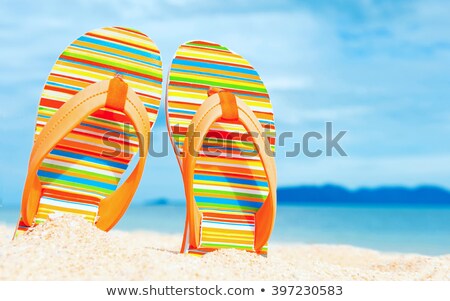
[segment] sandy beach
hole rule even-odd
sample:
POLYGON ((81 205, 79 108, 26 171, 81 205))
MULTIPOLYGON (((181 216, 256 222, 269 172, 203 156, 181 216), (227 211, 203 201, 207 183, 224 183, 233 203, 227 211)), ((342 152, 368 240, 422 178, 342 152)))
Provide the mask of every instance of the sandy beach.
POLYGON ((37 227, 32 231, 11 242, 13 228, 9 226, 0 226, 0 280, 450 280, 450 255, 431 257, 413 254, 390 254, 349 246, 326 245, 272 244, 268 258, 237 250, 221 250, 200 258, 178 253, 181 235, 170 235, 153 232, 136 231, 132 232, 112 231, 106 234, 80 218, 64 216, 55 218, 37 227))

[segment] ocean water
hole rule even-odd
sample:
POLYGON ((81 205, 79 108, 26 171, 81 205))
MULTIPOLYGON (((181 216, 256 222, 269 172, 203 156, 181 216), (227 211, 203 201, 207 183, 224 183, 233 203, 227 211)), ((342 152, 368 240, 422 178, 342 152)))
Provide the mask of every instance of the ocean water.
MULTIPOLYGON (((409 208, 393 207, 381 208, 377 207, 307 206, 278 206, 276 223, 271 241, 288 243, 341 244, 351 245, 389 252, 416 253, 428 255, 435 255, 450 254, 450 208, 409 208)), ((143 207, 130 207, 115 229, 123 230, 146 230, 180 234, 180 244, 185 220, 185 210, 183 205, 156 205, 143 207)), ((15 224, 19 209, 5 208, 0 208, 0 223, 15 224)))

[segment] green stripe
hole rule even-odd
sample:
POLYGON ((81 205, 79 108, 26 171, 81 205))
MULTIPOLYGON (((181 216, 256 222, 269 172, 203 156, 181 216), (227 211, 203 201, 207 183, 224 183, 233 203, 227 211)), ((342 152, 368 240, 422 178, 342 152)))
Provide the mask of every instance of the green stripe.
MULTIPOLYGON (((136 135, 130 132, 134 129, 132 124, 117 122, 116 121, 103 119, 92 116, 87 116, 86 120, 94 121, 107 125, 112 125, 117 127, 125 131, 126 130, 128 134, 129 134, 134 137, 136 137, 136 135)), ((46 113, 50 115, 54 115, 55 114, 57 110, 41 106, 37 109, 39 113, 46 113)), ((51 117, 53 116, 48 116, 51 117)))
MULTIPOLYGON (((81 41, 77 40, 75 41, 74 41, 72 46, 77 48, 82 51, 86 52, 86 50, 82 48, 84 46, 80 43, 83 43, 91 45, 91 51, 96 51, 100 55, 107 55, 102 52, 98 52, 103 50, 97 48, 99 45, 98 43, 90 41, 91 42, 85 41, 81 41)), ((108 49, 111 53, 108 55, 114 54, 118 52, 127 57, 131 59, 130 54, 129 56, 130 51, 115 48, 115 47, 107 45, 100 45, 103 49, 104 48, 108 49), (126 53, 128 54, 123 54, 126 53)), ((139 60, 143 62, 143 63, 152 64, 152 61, 158 62, 161 59, 156 59, 152 57, 147 56, 143 54, 134 52, 132 56, 137 56, 139 60)), ((158 53, 153 50, 150 50, 146 49, 145 51, 149 53, 151 53, 155 55, 159 55, 158 53)), ((129 45, 125 46, 128 47, 138 49, 138 45, 129 45)), ((127 59, 121 57, 121 59, 127 59)))
MULTIPOLYGON (((196 184, 209 185, 215 185, 220 181, 210 180, 194 180, 195 185, 196 184)), ((264 182, 260 184, 262 185, 256 185, 244 184, 246 185, 254 187, 268 188, 268 183, 266 179, 261 179, 257 181, 259 181, 264 182)), ((223 182, 225 182, 228 180, 224 179, 223 182)))
POLYGON ((158 72, 153 71, 152 68, 146 67, 139 67, 128 65, 118 62, 114 62, 105 58, 95 58, 89 55, 74 53, 69 50, 67 50, 62 54, 71 57, 90 61, 104 64, 110 66, 119 67, 128 70, 144 74, 151 75, 159 79, 163 78, 162 77, 162 74, 158 72))
POLYGON ((95 186, 77 183, 78 182, 73 182, 62 180, 51 178, 39 176, 39 178, 41 182, 45 182, 53 184, 60 184, 68 186, 72 188, 74 187, 82 189, 88 191, 98 193, 102 193, 106 195, 110 194, 113 190, 102 188, 95 186))
MULTIPOLYGON (((255 146, 253 142, 247 142, 243 141, 226 139, 218 138, 206 138, 205 137, 204 142, 217 143, 224 143, 220 146, 224 146, 228 147, 232 146, 233 148, 240 147, 246 147, 252 150, 256 149, 255 148, 255 146)), ((205 147, 205 145, 202 146, 205 147)))
POLYGON ((40 106, 39 106, 38 110, 39 114, 41 112, 46 112, 52 115, 58 110, 56 109, 51 108, 40 106))
POLYGON ((210 189, 206 189, 194 188, 194 192, 197 193, 213 193, 228 196, 239 196, 250 197, 260 199, 264 199, 268 196, 266 195, 261 195, 249 193, 238 192, 234 192, 226 191, 216 190, 212 188, 210 189))
POLYGON ((219 87, 224 88, 229 88, 247 91, 254 92, 268 93, 265 87, 260 88, 254 87, 250 87, 245 85, 231 84, 225 83, 219 80, 215 81, 213 80, 207 80, 197 79, 187 78, 180 76, 171 74, 170 76, 170 80, 184 82, 189 83, 202 84, 206 85, 219 87))
POLYGON ((192 42, 185 44, 191 46, 197 46, 205 48, 215 49, 219 49, 227 51, 229 51, 226 47, 220 46, 210 45, 200 44, 192 42))
POLYGON ((176 141, 180 143, 183 143, 183 139, 185 138, 185 135, 176 134, 172 134, 172 136, 174 139, 176 141))
POLYGON ((100 123, 105 124, 116 126, 121 129, 127 131, 127 133, 136 137, 136 135, 130 132, 135 129, 134 128, 132 124, 123 123, 121 122, 117 122, 110 120, 103 119, 91 116, 88 116, 86 119, 88 120, 100 122, 100 123))
POLYGON ((218 243, 206 243, 202 242, 200 247, 204 247, 219 248, 233 248, 247 250, 253 250, 253 246, 251 245, 244 246, 238 245, 230 245, 218 243))
POLYGON ((231 205, 227 204, 213 203, 197 202, 197 206, 202 209, 230 209, 238 212, 245 211, 249 212, 250 213, 255 213, 260 208, 256 208, 247 206, 231 205))
POLYGON ((110 176, 96 173, 88 171, 81 170, 74 168, 59 165, 48 163, 43 163, 42 166, 55 169, 66 172, 73 172, 80 175, 85 175, 92 176, 98 178, 102 180, 105 179, 109 180, 114 181, 116 185, 117 185, 120 180, 120 178, 118 177, 110 176))

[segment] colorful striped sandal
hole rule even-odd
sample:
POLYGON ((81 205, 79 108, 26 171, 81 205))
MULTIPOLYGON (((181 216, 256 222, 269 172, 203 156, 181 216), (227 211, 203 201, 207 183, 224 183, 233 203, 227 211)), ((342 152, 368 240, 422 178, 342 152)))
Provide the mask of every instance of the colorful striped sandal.
POLYGON ((273 155, 275 140, 275 130, 273 113, 268 93, 258 74, 245 59, 221 45, 203 41, 192 41, 181 45, 175 54, 169 75, 166 100, 167 124, 183 177, 187 204, 186 222, 181 252, 200 255, 222 248, 235 248, 263 254, 267 254, 267 245, 274 223, 276 207, 276 170, 273 155))
POLYGON ((91 31, 82 36, 69 45, 59 57, 52 69, 43 90, 39 104, 34 142, 30 157, 28 173, 23 192, 21 215, 15 235, 19 235, 31 227, 47 220, 50 215, 71 214, 81 216, 106 232, 117 223, 126 210, 137 188, 142 175, 148 151, 150 131, 157 115, 162 93, 162 75, 160 53, 153 41, 139 31, 120 27, 111 27, 91 31), (130 174, 119 187, 119 183, 133 156, 139 151, 139 159, 130 174))

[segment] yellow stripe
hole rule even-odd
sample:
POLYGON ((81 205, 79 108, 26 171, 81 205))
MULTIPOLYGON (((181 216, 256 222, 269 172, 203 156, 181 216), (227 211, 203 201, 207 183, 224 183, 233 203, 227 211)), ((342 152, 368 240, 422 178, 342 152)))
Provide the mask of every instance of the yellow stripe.
POLYGON ((200 164, 204 162, 217 163, 215 162, 222 163, 226 163, 228 164, 241 165, 237 168, 244 168, 248 167, 249 169, 252 167, 256 167, 263 168, 263 163, 259 160, 239 160, 226 158, 208 157, 202 157, 197 159, 197 164, 200 164))
POLYGON ((65 187, 63 187, 63 185, 56 186, 52 185, 45 185, 45 184, 41 187, 48 189, 59 191, 67 193, 67 192, 71 193, 75 193, 78 195, 83 196, 94 197, 100 200, 104 198, 104 195, 97 193, 93 193, 85 191, 81 191, 72 189, 65 187))
MULTIPOLYGON (((66 74, 76 75, 81 78, 85 78, 90 80, 99 81, 111 78, 115 76, 115 72, 106 71, 99 73, 97 69, 85 66, 81 69, 75 64, 68 62, 62 61, 58 61, 55 65, 52 71, 57 71, 61 73, 66 74)), ((138 79, 134 77, 130 77, 124 76, 127 82, 134 90, 135 85, 139 84, 138 89, 148 92, 157 91, 161 89, 158 84, 153 83, 149 81, 138 79), (157 90, 154 90, 156 86, 157 90)))
POLYGON ((102 175, 95 176, 88 174, 87 174, 82 171, 78 171, 75 169, 70 169, 66 167, 64 167, 68 169, 63 171, 62 170, 53 168, 42 166, 41 165, 40 170, 52 172, 57 173, 57 174, 62 173, 65 175, 73 176, 77 177, 81 177, 84 179, 86 179, 98 181, 105 183, 116 185, 119 181, 121 179, 111 179, 107 178, 102 175))
POLYGON ((184 48, 186 47, 182 47, 176 52, 176 56, 195 58, 199 60, 208 60, 221 62, 225 62, 242 65, 247 66, 249 66, 249 64, 245 59, 238 57, 234 57, 224 54, 208 54, 202 51, 195 50, 184 48))
POLYGON ((154 54, 159 54, 159 50, 156 45, 156 44, 151 41, 147 37, 128 31, 124 31, 120 29, 114 28, 109 28, 105 29, 101 29, 93 31, 93 33, 100 35, 107 38, 114 37, 120 40, 139 45, 149 49, 144 49, 129 45, 126 45, 140 50, 147 51, 151 51, 156 53, 154 54))
MULTIPOLYGON (((149 57, 150 56, 146 56, 139 54, 133 53, 115 48, 110 47, 97 44, 91 42, 81 41, 79 40, 75 42, 74 41, 73 45, 85 47, 89 47, 90 49, 83 48, 82 52, 83 51, 87 52, 92 51, 102 51, 112 53, 114 54, 124 56, 120 58, 127 61, 131 58, 149 63, 158 64, 158 61, 149 57), (94 44, 96 46, 91 46, 94 44)), ((107 56, 108 54, 102 52, 101 55, 107 56)), ((69 48, 74 50, 74 47, 69 48)), ((127 45, 128 48, 131 45, 127 45)))
MULTIPOLYGON (((238 188, 248 189, 253 190, 257 193, 258 192, 265 191, 269 191, 269 187, 255 185, 241 184, 232 183, 217 181, 196 180, 194 180, 193 184, 202 184, 206 185, 223 187, 238 188)), ((261 200, 257 201, 261 203, 261 200)))
POLYGON ((97 163, 95 163, 87 161, 80 160, 62 156, 57 156, 53 154, 49 154, 46 158, 75 165, 79 165, 89 167, 95 168, 104 171, 110 171, 118 174, 122 174, 124 171, 123 169, 97 163))
POLYGON ((59 206, 55 206, 47 204, 43 204, 41 203, 39 207, 38 213, 41 212, 42 214, 46 214, 51 211, 57 211, 61 212, 72 213, 76 214, 89 216, 96 215, 95 213, 89 211, 71 208, 68 208, 59 206))
POLYGON ((199 75, 186 74, 175 71, 171 71, 171 75, 179 76, 183 77, 183 78, 194 82, 199 80, 203 81, 207 81, 216 82, 222 84, 238 85, 249 89, 252 88, 266 88, 260 83, 256 83, 246 82, 238 80, 227 79, 219 78, 211 76, 203 75, 199 76, 199 75))
POLYGON ((259 80, 259 76, 245 73, 228 71, 222 70, 218 71, 217 69, 209 68, 207 66, 203 67, 199 67, 189 66, 188 70, 185 65, 181 64, 174 64, 173 63, 172 68, 183 69, 192 71, 203 72, 213 73, 217 74, 230 76, 254 80, 259 80))
MULTIPOLYGON (((172 86, 168 91, 168 95, 171 96, 173 92, 174 93, 184 91, 182 92, 197 94, 202 95, 206 95, 206 91, 202 92, 198 91, 200 90, 196 88, 191 88, 188 86, 172 86)), ((239 97, 245 101, 249 100, 261 103, 269 103, 270 105, 270 99, 266 98, 263 98, 246 94, 245 96, 241 96, 239 97)), ((169 103, 170 103, 174 100, 169 99, 169 103)))

